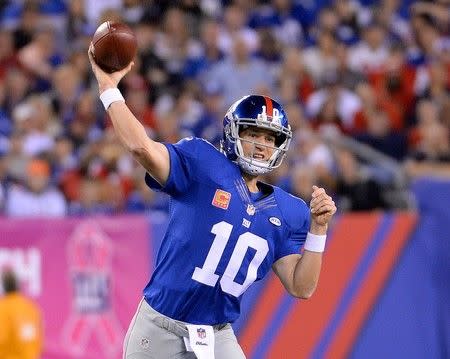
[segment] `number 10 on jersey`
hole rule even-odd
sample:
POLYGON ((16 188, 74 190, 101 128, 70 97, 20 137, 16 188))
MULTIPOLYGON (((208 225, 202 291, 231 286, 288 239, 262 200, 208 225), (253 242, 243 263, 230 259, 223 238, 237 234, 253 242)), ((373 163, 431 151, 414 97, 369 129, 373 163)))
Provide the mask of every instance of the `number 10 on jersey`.
MULTIPOLYGON (((236 297, 238 297, 256 280, 258 269, 265 258, 269 250, 267 240, 249 232, 245 232, 239 236, 235 247, 230 258, 226 268, 220 280, 220 285, 223 291, 236 297), (241 284, 234 281, 241 267, 248 248, 253 248, 256 252, 248 267, 244 282, 241 284)), ((196 267, 192 275, 193 279, 203 284, 214 287, 219 279, 219 275, 215 274, 220 261, 226 246, 230 238, 233 227, 234 226, 224 221, 214 224, 210 232, 215 235, 214 239, 204 263, 202 267, 196 267)))

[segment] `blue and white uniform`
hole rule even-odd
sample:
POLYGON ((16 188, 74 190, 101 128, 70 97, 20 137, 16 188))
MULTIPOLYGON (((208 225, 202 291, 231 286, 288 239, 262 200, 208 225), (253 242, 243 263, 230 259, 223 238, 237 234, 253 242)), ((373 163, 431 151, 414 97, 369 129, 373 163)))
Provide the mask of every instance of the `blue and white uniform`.
POLYGON ((156 268, 144 292, 145 300, 153 309, 173 319, 194 324, 213 325, 235 321, 239 317, 241 296, 252 283, 263 278, 271 268, 273 263, 284 256, 300 252, 310 225, 309 209, 304 201, 287 193, 279 188, 259 182, 258 186, 261 192, 255 196, 250 193, 243 179, 239 166, 206 141, 198 138, 186 138, 175 144, 166 145, 170 155, 170 173, 164 188, 147 174, 146 182, 152 189, 164 191, 171 196, 169 225, 158 254, 156 268))
POLYGON ((156 268, 149 283, 144 290, 144 297, 129 327, 124 344, 124 358, 131 359, 167 358, 190 359, 194 358, 243 359, 245 355, 237 340, 230 323, 239 318, 241 297, 251 284, 263 278, 278 259, 288 255, 299 253, 304 242, 310 225, 309 208, 303 201, 274 186, 258 182, 259 193, 250 193, 242 173, 252 176, 252 189, 255 177, 267 173, 280 166, 288 150, 292 135, 286 114, 280 104, 267 96, 249 95, 237 100, 227 112, 223 121, 223 137, 220 151, 204 140, 197 138, 187 138, 175 144, 166 145, 169 154, 170 168, 168 177, 163 187, 147 173, 146 184, 153 189, 170 194, 170 221, 158 254, 156 268), (273 142, 258 143, 249 137, 241 137, 241 133, 252 125, 273 135, 273 142), (262 160, 256 150, 260 151, 263 145, 269 158, 262 160), (196 353, 191 353, 186 337, 196 353), (209 351, 205 357, 201 354, 205 349, 209 351))

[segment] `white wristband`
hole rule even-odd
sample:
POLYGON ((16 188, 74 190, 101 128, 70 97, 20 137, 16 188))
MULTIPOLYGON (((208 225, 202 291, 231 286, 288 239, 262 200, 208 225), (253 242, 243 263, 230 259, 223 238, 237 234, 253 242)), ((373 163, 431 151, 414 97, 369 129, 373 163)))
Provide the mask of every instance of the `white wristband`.
POLYGON ((109 88, 100 94, 100 99, 102 102, 105 109, 106 111, 112 103, 118 101, 125 101, 123 96, 118 88, 109 88))
POLYGON ((320 253, 324 252, 327 235, 316 235, 309 232, 308 231, 304 245, 304 249, 312 252, 316 252, 320 253))

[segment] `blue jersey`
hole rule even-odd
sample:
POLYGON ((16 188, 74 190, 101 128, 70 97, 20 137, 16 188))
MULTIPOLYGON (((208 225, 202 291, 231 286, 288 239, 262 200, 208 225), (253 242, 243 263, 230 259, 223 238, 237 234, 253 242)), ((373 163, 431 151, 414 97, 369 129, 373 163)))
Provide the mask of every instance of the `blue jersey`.
POLYGON ((271 268, 272 264, 281 257, 299 252, 304 242, 310 223, 309 210, 305 202, 274 186, 258 183, 263 195, 257 200, 253 200, 241 174, 239 167, 206 141, 196 138, 187 138, 173 145, 167 145, 170 157, 170 173, 166 184, 163 188, 147 174, 146 182, 151 188, 164 191, 171 196, 169 225, 158 254, 156 268, 150 281, 144 290, 144 297, 155 310, 174 319, 191 323, 212 325, 234 321, 239 317, 241 296, 252 283, 263 278, 271 268))

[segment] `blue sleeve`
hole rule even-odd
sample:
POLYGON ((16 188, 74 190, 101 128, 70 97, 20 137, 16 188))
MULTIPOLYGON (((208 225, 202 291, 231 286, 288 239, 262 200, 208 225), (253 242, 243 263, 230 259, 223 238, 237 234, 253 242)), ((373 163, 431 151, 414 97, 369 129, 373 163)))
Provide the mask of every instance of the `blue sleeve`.
MULTIPOLYGON (((295 227, 288 224, 290 228, 286 231, 288 232, 287 238, 283 239, 281 243, 278 244, 275 250, 275 256, 274 261, 275 261, 285 256, 293 254, 300 254, 300 251, 303 246, 306 239, 307 232, 309 231, 310 224, 310 220, 309 209, 303 201, 301 206, 292 206, 290 211, 291 217, 296 217, 295 222, 297 224, 295 227)), ((290 223, 294 222, 291 219, 290 223)))
POLYGON ((199 139, 193 138, 186 138, 175 144, 165 144, 169 152, 170 166, 169 175, 165 186, 161 186, 155 179, 151 177, 149 173, 146 173, 145 180, 146 184, 152 189, 156 191, 161 191, 173 196, 175 196, 186 191, 192 183, 195 177, 196 169, 198 162, 198 153, 199 139))

